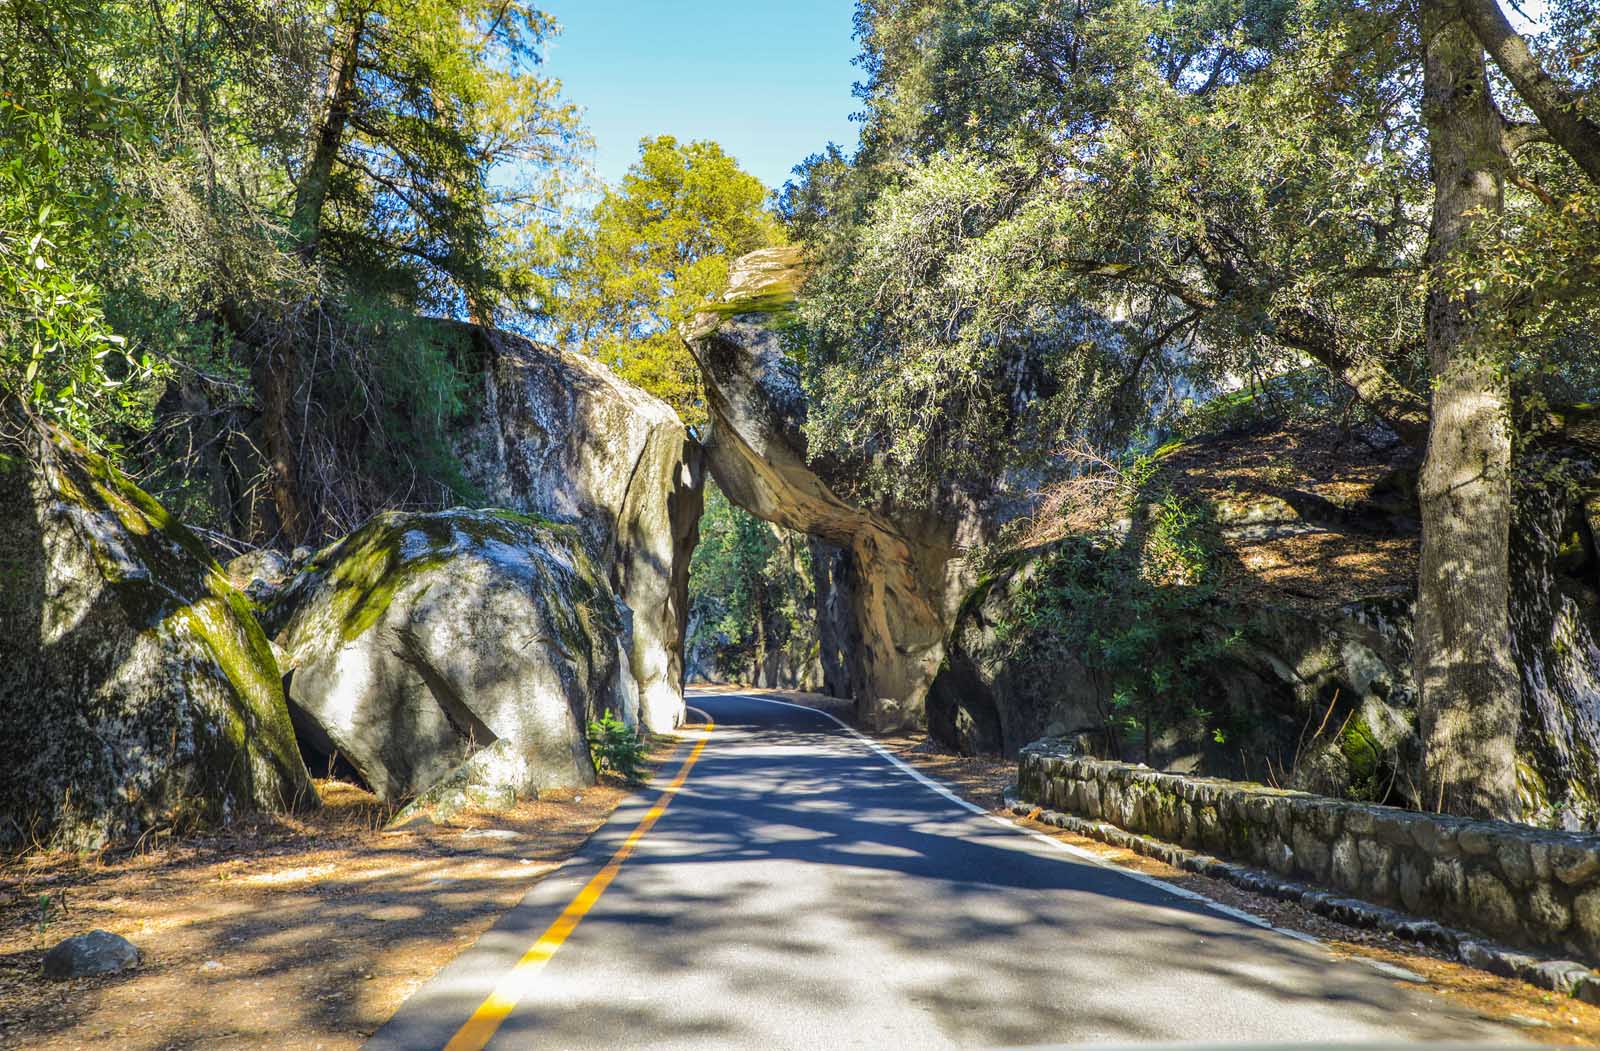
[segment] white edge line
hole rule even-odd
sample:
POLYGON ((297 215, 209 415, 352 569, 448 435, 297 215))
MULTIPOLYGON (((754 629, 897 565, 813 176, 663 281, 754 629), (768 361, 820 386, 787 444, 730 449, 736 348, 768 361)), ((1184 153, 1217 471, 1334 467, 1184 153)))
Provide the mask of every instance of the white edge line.
MULTIPOLYGON (((819 708, 742 693, 732 693, 721 695, 798 709, 825 716, 900 771, 930 790, 966 810, 989 819, 1009 830, 1028 836, 1074 857, 1117 872, 1136 881, 1184 900, 1201 904, 1221 914, 1302 942, 1325 947, 1321 939, 1309 934, 1277 926, 1262 918, 1161 879, 1135 870, 1093 852, 1062 841, 1034 829, 1027 828, 961 797, 948 787, 902 760, 886 748, 829 712, 819 708)), ((703 710, 700 715, 710 718, 703 710)))

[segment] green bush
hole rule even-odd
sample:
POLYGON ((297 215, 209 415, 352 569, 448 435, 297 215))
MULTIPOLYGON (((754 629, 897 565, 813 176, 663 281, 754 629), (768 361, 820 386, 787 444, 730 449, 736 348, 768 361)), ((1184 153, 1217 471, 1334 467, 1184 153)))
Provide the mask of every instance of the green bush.
POLYGON ((592 760, 598 773, 612 772, 632 783, 642 781, 644 777, 645 742, 635 727, 629 726, 608 710, 597 720, 591 720, 587 729, 587 740, 592 760))
POLYGON ((158 369, 115 330, 104 314, 104 291, 91 276, 104 245, 133 238, 111 190, 83 173, 91 165, 80 142, 64 130, 61 111, 30 112, 9 102, 0 112, 0 224, 0 393, 21 397, 34 411, 54 419, 84 440, 105 448, 107 435, 116 423, 149 424, 150 388, 158 369))
POLYGON ((1009 613, 996 627, 998 640, 1012 655, 1068 653, 1110 688, 1105 729, 1119 741, 1132 736, 1142 743, 1141 757, 1149 763, 1159 734, 1185 725, 1223 744, 1229 733, 1211 707, 1213 684, 1210 672, 1242 643, 1247 627, 1221 594, 1214 523, 1206 506, 1176 494, 1160 476, 1155 458, 1135 457, 1119 467, 1119 488, 1134 526, 1125 536, 1112 532, 1068 537, 1040 556, 1032 573, 1017 586, 1009 613))

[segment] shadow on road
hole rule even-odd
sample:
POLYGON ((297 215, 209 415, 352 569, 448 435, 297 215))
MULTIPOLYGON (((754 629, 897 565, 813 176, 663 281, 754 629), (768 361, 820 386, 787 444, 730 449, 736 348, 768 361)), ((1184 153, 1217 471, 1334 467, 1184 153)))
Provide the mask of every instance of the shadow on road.
MULTIPOLYGON (((678 1035, 756 1044, 786 1014, 802 1027, 819 1011, 856 1011, 868 1027, 883 995, 910 1003, 952 1043, 992 1046, 1064 1040, 1317 1039, 1388 1036, 1444 1040, 1472 1036, 1469 1016, 1429 1001, 1355 964, 1336 964, 1325 952, 1048 848, 930 793, 816 714, 722 695, 694 700, 718 721, 711 743, 682 793, 569 946, 572 981, 551 975, 547 990, 508 1020, 496 1047, 670 1043, 678 1035), (623 968, 597 962, 610 956, 626 961, 623 968), (686 1010, 679 986, 697 1002, 686 1010)), ((862 1041, 871 1046, 891 1041, 893 1027, 862 1041)))

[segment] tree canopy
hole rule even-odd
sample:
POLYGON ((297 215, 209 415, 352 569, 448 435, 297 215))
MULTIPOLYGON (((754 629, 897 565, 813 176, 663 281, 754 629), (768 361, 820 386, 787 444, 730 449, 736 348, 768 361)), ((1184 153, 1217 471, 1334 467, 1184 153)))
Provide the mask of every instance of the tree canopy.
MULTIPOLYGON (((865 70, 863 144, 847 165, 837 152, 811 158, 783 194, 784 214, 822 260, 807 301, 820 340, 811 381, 825 410, 813 417, 812 438, 827 453, 883 450, 868 476, 876 487, 920 490, 953 471, 986 478, 1005 457, 1051 448, 1069 434, 1104 442, 1158 432, 1171 413, 1229 383, 1316 362, 1410 441, 1426 435, 1429 382, 1423 349, 1421 277, 1431 191, 1419 92, 1422 52, 1406 5, 1313 2, 1157 4, 1126 0, 1070 5, 1038 0, 995 3, 864 2, 857 20, 865 70)), ((1514 187, 1510 214, 1457 278, 1550 290, 1520 297, 1541 338, 1516 355, 1519 370, 1583 378, 1589 372, 1563 337, 1592 305, 1592 273, 1580 244, 1593 198, 1568 162, 1532 141, 1516 154, 1528 189, 1514 187), (1556 237, 1569 251, 1533 255, 1556 237)))
POLYGON ((422 319, 432 316, 539 316, 545 313, 585 141, 575 110, 537 67, 555 23, 524 3, 302 3, 75 0, 66 5, 5 0, 6 61, 0 71, 0 242, 6 247, 0 294, 0 376, 34 406, 98 445, 127 448, 127 464, 182 510, 226 531, 293 542, 337 533, 379 507, 464 493, 444 450, 443 431, 462 401, 449 341, 422 319), (208 481, 182 450, 223 449, 231 478, 208 481))
POLYGON ((811 451, 857 464, 858 497, 937 505, 952 484, 982 490, 1047 463, 1067 443, 1106 449, 1153 448, 1193 401, 1309 366, 1324 370, 1344 401, 1427 453, 1421 480, 1423 531, 1417 662, 1430 791, 1449 809, 1505 817, 1515 809, 1518 689, 1511 624, 1513 492, 1517 485, 1591 484, 1593 444, 1577 420, 1600 390, 1594 354, 1600 298, 1591 99, 1600 63, 1588 0, 1551 4, 1547 31, 1531 39, 1513 33, 1492 0, 1463 5, 1293 0, 1157 3, 1146 0, 861 0, 863 138, 852 158, 832 149, 803 164, 780 202, 790 228, 810 244, 816 269, 803 294, 811 451), (1486 48, 1510 82, 1490 79, 1486 48))
POLYGON ((724 291, 731 261, 747 252, 783 241, 781 226, 766 206, 768 190, 713 142, 680 143, 669 135, 641 141, 639 158, 616 187, 606 189, 563 272, 566 289, 556 317, 564 338, 615 368, 619 374, 671 403, 689 425, 703 422, 705 412, 698 404, 698 372, 677 331, 700 305, 724 291))

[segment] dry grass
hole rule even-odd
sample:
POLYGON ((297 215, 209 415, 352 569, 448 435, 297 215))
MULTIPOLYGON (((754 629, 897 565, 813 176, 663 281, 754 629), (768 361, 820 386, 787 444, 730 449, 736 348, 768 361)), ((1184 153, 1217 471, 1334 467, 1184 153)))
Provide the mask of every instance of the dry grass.
MULTIPOLYGON (((0 864, 0 1047, 61 1051, 78 1048, 156 1049, 355 1049, 414 991, 580 846, 628 794, 628 787, 610 779, 582 791, 551 793, 503 812, 468 811, 444 823, 382 832, 391 810, 354 784, 319 781, 326 806, 310 819, 239 826, 222 835, 190 837, 123 854, 25 856, 0 864), (98 928, 123 935, 139 946, 145 957, 138 971, 119 976, 47 982, 39 973, 43 952, 62 938, 98 928), (41 930, 38 901, 43 894, 64 906, 41 930)), ((671 749, 659 740, 651 758, 658 763, 671 749)))

